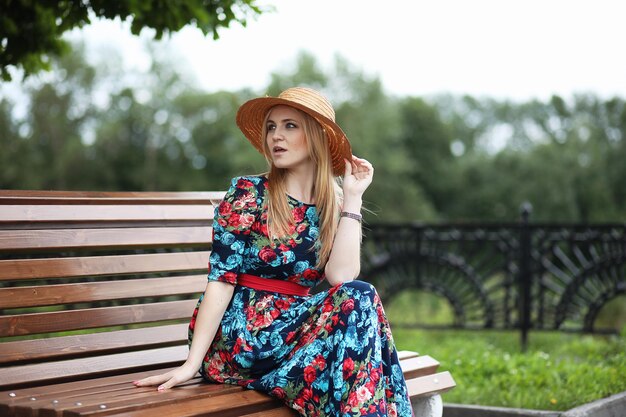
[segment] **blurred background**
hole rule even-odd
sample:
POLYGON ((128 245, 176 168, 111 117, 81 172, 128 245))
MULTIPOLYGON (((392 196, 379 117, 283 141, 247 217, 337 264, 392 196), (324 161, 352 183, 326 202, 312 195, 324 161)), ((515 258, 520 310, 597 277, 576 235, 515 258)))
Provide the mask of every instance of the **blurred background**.
POLYGON ((65 32, 65 54, 44 56, 51 70, 35 72, 24 79, 23 70, 8 67, 13 80, 0 84, 0 188, 98 190, 222 190, 232 176, 264 171, 265 161, 248 144, 234 124, 234 112, 245 99, 266 94, 274 95, 292 85, 308 85, 323 91, 336 107, 338 120, 349 136, 356 154, 373 161, 377 176, 365 199, 376 221, 515 220, 524 200, 534 205, 533 220, 590 222, 626 220, 626 106, 626 54, 619 53, 626 29, 619 21, 626 7, 606 0, 589 7, 587 2, 481 2, 391 2, 272 1, 258 2, 263 13, 249 17, 245 28, 239 22, 220 29, 217 41, 192 25, 154 40, 157 30, 144 27, 137 37, 131 33, 132 20, 92 18, 91 24, 65 32))
MULTIPOLYGON (((85 15, 71 8, 49 16, 39 9, 40 26, 23 26, 13 8, 22 3, 3 2, 0 10, 4 82, 0 83, 0 189, 154 191, 223 191, 233 176, 264 172, 266 163, 244 138, 234 123, 235 111, 245 100, 266 94, 275 95, 289 86, 304 85, 321 90, 335 106, 338 121, 349 136, 355 154, 370 160, 376 168, 375 180, 365 196, 367 224, 409 225, 490 224, 519 221, 522 204, 532 205, 531 223, 585 225, 618 225, 606 234, 623 246, 626 209, 626 55, 624 51, 626 5, 613 1, 499 1, 495 0, 389 1, 228 1, 233 8, 194 9, 200 2, 191 0, 163 5, 145 1, 125 16, 122 6, 101 6, 85 15), (19 65, 6 65, 6 58, 47 45, 51 32, 63 34, 45 53, 26 54, 19 65), (11 32, 20 36, 16 47, 4 37, 11 32)), ((613 339, 571 337, 573 354, 561 352, 564 334, 531 337, 531 355, 505 364, 502 397, 492 396, 494 370, 517 346, 516 337, 502 333, 421 333, 403 328, 397 332, 400 347, 429 352, 455 373, 458 382, 471 381, 474 387, 452 391, 452 401, 561 410, 626 388, 612 373, 626 371, 624 327, 626 323, 625 253, 618 253, 610 294, 597 318, 599 324, 623 336, 613 339), (598 381, 604 374, 587 378, 591 370, 572 367, 609 358, 612 377, 600 388, 568 389, 571 374, 598 381), (551 360, 562 365, 551 384, 563 384, 559 393, 543 394, 546 388, 520 376, 526 370, 534 375, 551 360), (483 367, 474 359, 482 357, 488 364, 483 367), (515 377, 522 386, 512 388, 515 377)), ((398 329, 416 324, 455 325, 450 300, 430 288, 409 285, 388 304, 389 316, 398 329)), ((575 233, 542 258, 550 284, 569 264, 575 233), (568 255, 558 261, 560 247, 568 255)), ((504 258, 497 282, 517 275, 504 258)))

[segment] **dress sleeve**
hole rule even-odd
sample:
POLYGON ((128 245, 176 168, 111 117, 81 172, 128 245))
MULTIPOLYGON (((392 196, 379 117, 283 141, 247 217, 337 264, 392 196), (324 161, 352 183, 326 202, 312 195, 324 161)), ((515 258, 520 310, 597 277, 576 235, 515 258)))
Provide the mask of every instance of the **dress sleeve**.
POLYGON ((213 223, 213 244, 210 258, 208 280, 225 282, 236 285, 239 271, 243 262, 244 251, 258 210, 258 192, 253 178, 237 177, 231 181, 231 185, 223 200, 216 208, 213 223))

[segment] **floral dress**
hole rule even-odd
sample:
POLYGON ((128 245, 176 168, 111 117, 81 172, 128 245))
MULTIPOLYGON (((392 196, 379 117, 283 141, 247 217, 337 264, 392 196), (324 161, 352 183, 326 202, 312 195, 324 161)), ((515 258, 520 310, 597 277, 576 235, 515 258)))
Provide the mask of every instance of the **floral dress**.
MULTIPOLYGON (((264 200, 268 180, 261 176, 234 178, 225 198, 216 209, 213 228, 213 249, 210 259, 209 281, 221 281, 236 285, 232 299, 224 315, 214 340, 204 358, 200 373, 207 381, 235 384, 267 393, 279 399, 303 416, 412 416, 410 401, 389 326, 378 294, 370 284, 357 280, 332 287, 328 290, 309 296, 286 295, 237 285, 238 274, 245 274, 294 282, 304 286, 313 287, 324 279, 323 271, 316 269, 319 218, 315 206, 300 202, 288 196, 289 204, 295 218, 295 226, 289 239, 273 246, 268 236, 264 200)), ((188 329, 191 342, 198 310, 197 306, 188 329)))

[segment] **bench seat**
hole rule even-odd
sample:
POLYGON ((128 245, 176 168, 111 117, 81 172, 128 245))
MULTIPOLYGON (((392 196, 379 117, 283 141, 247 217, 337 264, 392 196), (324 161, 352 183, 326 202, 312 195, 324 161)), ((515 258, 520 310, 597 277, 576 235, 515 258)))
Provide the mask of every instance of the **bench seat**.
MULTIPOLYGON (((13 416, 94 416, 124 415, 193 416, 199 415, 214 416, 233 416, 254 415, 260 411, 272 410, 273 416, 295 416, 294 412, 282 406, 280 402, 266 395, 236 386, 204 383, 199 375, 185 384, 164 392, 157 392, 154 387, 135 387, 130 381, 172 369, 164 368, 151 371, 146 371, 78 381, 12 390, 0 391, 0 415, 13 416)), ((412 352, 404 351, 399 353, 401 365, 406 378, 410 396, 414 398, 441 393, 455 385, 449 372, 435 372, 438 366, 438 362, 427 356, 419 356, 412 352)))

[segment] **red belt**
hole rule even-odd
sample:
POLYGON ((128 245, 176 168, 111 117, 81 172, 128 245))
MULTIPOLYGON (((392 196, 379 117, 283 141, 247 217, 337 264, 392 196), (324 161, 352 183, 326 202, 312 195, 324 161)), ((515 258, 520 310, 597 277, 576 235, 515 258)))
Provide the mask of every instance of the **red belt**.
POLYGON ((279 293, 288 295, 307 296, 309 293, 310 288, 292 282, 276 279, 264 278, 247 274, 240 274, 237 279, 237 283, 242 286, 248 287, 253 289, 279 293))

